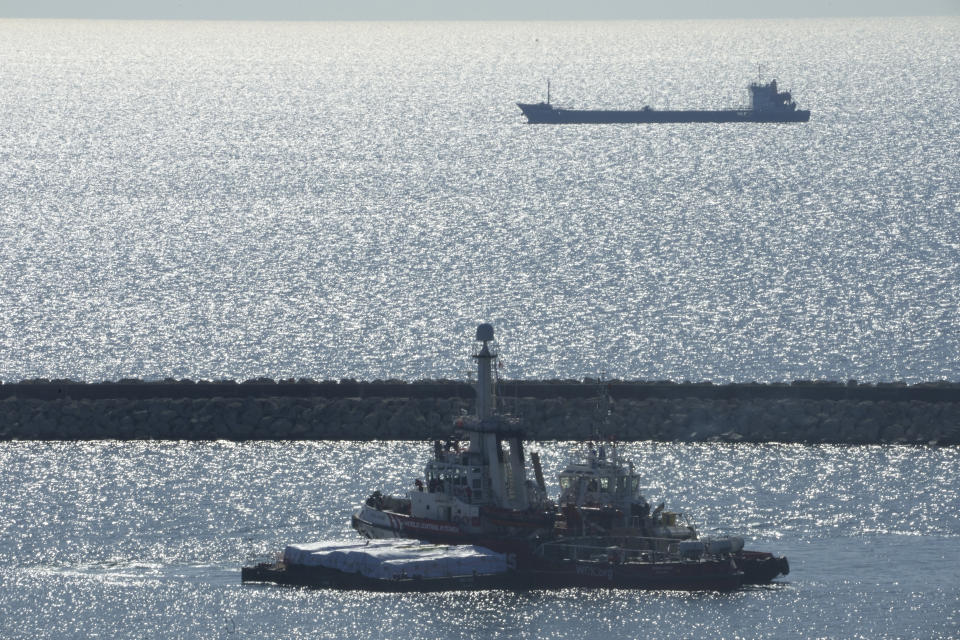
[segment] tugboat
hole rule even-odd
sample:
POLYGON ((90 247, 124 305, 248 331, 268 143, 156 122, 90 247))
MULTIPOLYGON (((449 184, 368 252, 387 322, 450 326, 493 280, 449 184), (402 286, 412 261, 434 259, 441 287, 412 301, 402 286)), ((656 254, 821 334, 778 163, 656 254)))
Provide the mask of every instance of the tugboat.
POLYGON ((743 551, 743 540, 736 537, 699 541, 696 529, 678 512, 666 511, 663 503, 652 509, 640 490, 641 479, 632 462, 623 458, 616 443, 591 447, 584 461, 570 463, 559 475, 561 491, 558 505, 548 499, 538 454, 530 452, 536 482, 527 478, 522 432, 516 419, 495 411, 495 388, 492 365, 498 356, 490 348, 495 336, 491 324, 480 324, 475 338, 483 345, 473 356, 477 363, 476 415, 457 418, 454 436, 445 443, 436 440, 432 458, 405 497, 373 492, 352 516, 352 527, 365 537, 373 539, 415 539, 438 544, 477 545, 511 555, 521 569, 541 566, 542 556, 535 551, 552 542, 570 543, 570 539, 591 537, 593 547, 601 537, 607 546, 658 554, 662 557, 684 553, 687 560, 724 553, 732 556, 745 583, 765 583, 790 572, 787 560, 767 552, 743 551), (466 450, 459 449, 462 440, 470 440, 466 450))
POLYGON ((561 516, 557 523, 557 529, 566 535, 639 535, 646 538, 654 538, 668 543, 697 538, 696 529, 688 523, 680 524, 684 519, 683 514, 665 511, 663 502, 652 511, 640 488, 640 476, 635 471, 633 463, 622 459, 616 443, 596 445, 590 442, 585 460, 571 462, 559 475, 560 492, 559 505, 561 516))
POLYGON ((665 504, 661 503, 652 511, 640 488, 640 477, 635 471, 633 462, 623 459, 616 442, 595 446, 590 443, 585 461, 570 463, 559 475, 560 490, 559 507, 561 515, 557 523, 557 531, 560 536, 601 535, 621 546, 648 548, 659 551, 676 551, 688 554, 709 552, 730 554, 742 571, 744 584, 766 584, 779 576, 789 574, 789 560, 766 552, 744 550, 744 540, 737 537, 698 540, 698 534, 694 526, 687 521, 683 514, 664 510, 665 504))
MULTIPOLYGON (((479 544, 499 550, 515 551, 518 543, 523 550, 526 540, 552 532, 556 515, 555 506, 547 497, 541 471, 536 483, 527 478, 522 432, 516 419, 495 411, 495 388, 492 366, 498 355, 490 349, 495 334, 490 324, 480 324, 475 337, 483 345, 473 356, 477 363, 476 415, 460 417, 455 423, 456 435, 444 444, 439 441, 434 442, 433 459, 426 465, 423 478, 417 478, 407 496, 401 497, 373 492, 352 517, 352 527, 367 538, 414 538, 449 544, 479 544), (466 450, 460 449, 461 438, 470 440, 466 450)), ((538 459, 533 456, 535 468, 539 469, 538 459)))
MULTIPOLYGON (((677 589, 732 590, 743 584, 744 575, 733 556, 735 544, 708 545, 693 539, 695 530, 681 527, 661 513, 633 515, 634 507, 643 511, 646 502, 640 497, 628 506, 632 517, 644 517, 643 536, 622 523, 628 534, 615 537, 613 528, 598 535, 575 535, 568 516, 564 535, 556 528, 557 508, 547 497, 538 455, 531 454, 536 481, 527 480, 522 434, 515 419, 495 412, 493 362, 498 356, 490 349, 494 338, 492 325, 480 324, 476 336, 482 346, 474 355, 478 368, 476 415, 456 420, 457 434, 445 444, 434 442, 434 456, 405 498, 375 491, 353 515, 352 526, 369 540, 363 543, 339 542, 288 546, 279 560, 241 569, 242 581, 384 591, 425 591, 502 588, 509 589, 582 587, 587 588, 677 589), (460 439, 469 439, 469 446, 460 451, 460 439)), ((607 499, 599 488, 591 493, 587 477, 600 467, 608 471, 597 477, 611 479, 614 487, 620 487, 620 460, 615 451, 612 459, 601 466, 599 457, 582 469, 576 467, 565 476, 578 488, 577 499, 607 499), (588 489, 579 490, 583 478, 588 489)), ((631 467, 625 487, 635 498, 639 480, 631 467)), ((590 505, 581 505, 568 496, 561 500, 582 517, 590 505)), ((614 499, 606 511, 627 508, 614 499)), ((599 525, 582 526, 580 534, 599 525)))

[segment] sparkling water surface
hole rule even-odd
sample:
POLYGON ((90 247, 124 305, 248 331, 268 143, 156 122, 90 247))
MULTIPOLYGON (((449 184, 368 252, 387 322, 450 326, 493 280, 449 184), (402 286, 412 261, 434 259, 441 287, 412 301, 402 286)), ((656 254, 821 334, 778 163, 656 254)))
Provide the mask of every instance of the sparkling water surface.
MULTIPOLYGON (((760 382, 806 378, 925 381, 960 378, 960 100, 960 18, 926 19, 579 23, 230 23, 226 22, 0 21, 0 379, 238 378, 464 378, 475 324, 494 322, 510 378, 610 377, 760 382), (549 76, 557 104, 587 107, 717 108, 743 103, 758 62, 814 114, 804 125, 527 126, 514 102, 540 100, 549 76)), ((649 480, 648 496, 691 514, 703 531, 742 534, 756 547, 788 555, 794 571, 780 584, 722 595, 618 591, 488 592, 397 596, 240 585, 238 568, 294 542, 349 535, 350 510, 373 489, 400 490, 420 473, 425 446, 413 443, 0 443, 0 637, 309 638, 960 637, 956 559, 960 534, 956 449, 635 444, 628 451, 649 480)), ((549 486, 572 444, 542 443, 549 486)))
MULTIPOLYGON (((956 556, 960 546, 960 488, 955 471, 960 459, 956 448, 751 445, 632 443, 625 450, 646 478, 648 498, 687 513, 704 533, 743 534, 753 547, 787 555, 792 573, 773 585, 749 588, 731 594, 577 590, 422 594, 372 594, 240 584, 239 566, 270 557, 287 543, 353 536, 348 520, 353 508, 374 489, 405 491, 419 474, 432 445, 411 442, 245 443, 128 442, 64 443, 0 443, 0 634, 5 638, 117 637, 414 638, 576 638, 593 639, 650 637, 801 638, 949 638, 960 634, 960 587, 956 579, 956 556)), ((573 443, 539 443, 550 495, 557 496, 556 474, 578 447, 573 443)))
POLYGON ((726 381, 816 379, 912 382, 960 378, 960 100, 960 18, 554 23, 291 23, 0 21, 0 328, 0 378, 287 378, 461 378, 467 369, 461 356, 478 321, 495 323, 512 378, 577 378, 605 372, 623 378, 726 381), (809 124, 528 126, 513 102, 541 100, 549 76, 557 104, 586 107, 715 108, 743 104, 759 63, 813 113, 809 124))

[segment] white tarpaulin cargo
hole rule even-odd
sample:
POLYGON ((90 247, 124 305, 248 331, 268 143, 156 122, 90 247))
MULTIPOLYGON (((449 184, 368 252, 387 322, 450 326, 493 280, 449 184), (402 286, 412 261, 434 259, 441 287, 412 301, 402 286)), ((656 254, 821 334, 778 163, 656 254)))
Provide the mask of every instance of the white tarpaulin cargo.
POLYGON ((285 564, 318 565, 319 563, 310 561, 309 555, 316 552, 344 550, 355 548, 363 548, 369 546, 379 546, 385 543, 390 544, 394 542, 386 540, 378 541, 370 541, 359 539, 348 540, 320 541, 321 542, 288 545, 284 550, 283 559, 285 564))
POLYGON ((370 578, 389 579, 404 577, 445 577, 477 574, 484 575, 507 572, 507 556, 482 547, 467 545, 438 545, 406 540, 402 541, 394 540, 359 541, 351 540, 289 545, 284 552, 284 563, 331 568, 348 573, 358 573, 370 578))

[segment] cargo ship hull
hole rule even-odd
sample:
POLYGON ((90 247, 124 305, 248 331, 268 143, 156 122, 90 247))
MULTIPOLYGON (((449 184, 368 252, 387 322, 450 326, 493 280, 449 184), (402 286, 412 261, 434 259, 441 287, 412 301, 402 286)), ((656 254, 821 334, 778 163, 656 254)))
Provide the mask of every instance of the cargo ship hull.
POLYGON ((796 110, 782 113, 770 112, 760 112, 750 109, 662 111, 653 109, 643 110, 581 110, 556 108, 542 103, 536 104, 517 103, 530 124, 599 124, 622 123, 628 124, 645 123, 781 123, 808 122, 810 118, 810 110, 796 110))

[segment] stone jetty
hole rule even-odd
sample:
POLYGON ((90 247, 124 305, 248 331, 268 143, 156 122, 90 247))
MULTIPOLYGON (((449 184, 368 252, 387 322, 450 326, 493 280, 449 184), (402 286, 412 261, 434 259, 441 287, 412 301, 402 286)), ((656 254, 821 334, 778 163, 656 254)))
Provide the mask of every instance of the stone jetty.
MULTIPOLYGON (((466 383, 449 381, 330 381, 258 379, 240 383, 233 381, 199 382, 183 380, 83 383, 65 380, 39 380, 0 384, 0 440, 160 439, 165 440, 424 440, 448 437, 454 416, 473 411, 473 387, 466 383)), ((625 441, 746 442, 957 445, 960 441, 960 384, 934 383, 924 385, 836 383, 799 381, 789 384, 730 384, 611 381, 519 381, 502 383, 500 400, 510 412, 522 418, 530 440, 585 440, 596 432, 625 441)))

